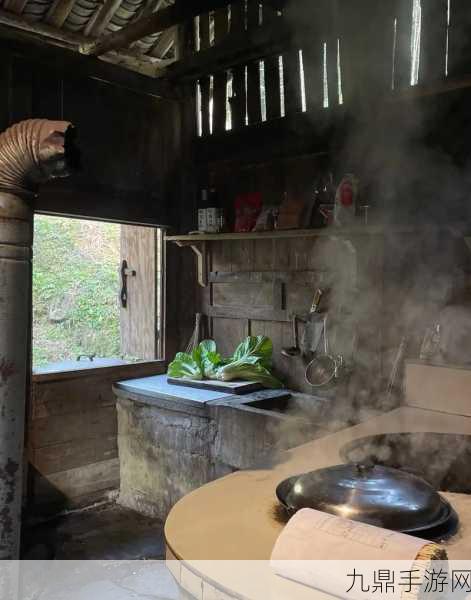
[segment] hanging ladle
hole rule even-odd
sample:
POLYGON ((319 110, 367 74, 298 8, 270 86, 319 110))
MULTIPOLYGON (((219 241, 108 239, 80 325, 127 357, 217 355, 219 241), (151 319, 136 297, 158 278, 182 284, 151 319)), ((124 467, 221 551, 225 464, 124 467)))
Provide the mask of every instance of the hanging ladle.
POLYGON ((292 326, 293 346, 287 347, 282 348, 281 352, 283 356, 290 357, 295 357, 300 355, 301 351, 299 346, 298 335, 298 331, 297 327, 298 319, 297 315, 293 315, 292 320, 292 326))

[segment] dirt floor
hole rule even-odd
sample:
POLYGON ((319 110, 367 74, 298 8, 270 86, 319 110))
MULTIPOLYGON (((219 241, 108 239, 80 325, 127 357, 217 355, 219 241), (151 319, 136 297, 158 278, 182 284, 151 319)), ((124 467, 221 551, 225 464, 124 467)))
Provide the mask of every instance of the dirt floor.
POLYGON ((135 512, 112 504, 77 512, 73 512, 38 525, 26 527, 23 533, 22 558, 28 560, 136 560, 163 559, 165 554, 163 535, 163 524, 156 520, 145 517, 135 512))
POLYGON ((108 600, 176 600, 180 597, 177 586, 163 559, 164 555, 163 524, 159 522, 113 504, 67 514, 44 523, 23 527, 22 562, 0 565, 0 580, 4 594, 0 591, 0 600, 15 598, 19 600, 108 600), (9 594, 10 588, 18 591, 9 594))

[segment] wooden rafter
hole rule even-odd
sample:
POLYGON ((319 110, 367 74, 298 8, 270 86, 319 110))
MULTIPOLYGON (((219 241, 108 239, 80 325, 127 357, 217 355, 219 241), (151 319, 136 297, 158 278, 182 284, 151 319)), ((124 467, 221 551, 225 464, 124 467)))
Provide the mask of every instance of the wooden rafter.
POLYGON ((63 31, 49 25, 44 24, 40 22, 30 22, 0 8, 0 25, 4 25, 24 32, 33 36, 40 37, 57 46, 70 49, 77 48, 83 39, 83 37, 72 32, 63 31))
MULTIPOLYGON (((40 22, 33 22, 27 21, 9 12, 0 9, 0 24, 18 32, 22 32, 26 36, 32 40, 46 40, 49 44, 77 52, 79 46, 85 42, 87 38, 82 35, 67 31, 62 30, 40 22)), ((155 78, 159 73, 159 69, 167 64, 161 61, 157 58, 145 55, 140 55, 135 52, 128 51, 106 53, 102 58, 104 61, 125 67, 133 70, 139 73, 155 78)), ((98 61, 93 61, 96 65, 98 61)))
POLYGON ((186 0, 178 0, 176 3, 149 16, 137 20, 110 35, 96 41, 84 44, 80 49, 83 54, 98 56, 110 50, 115 50, 129 46, 133 42, 149 35, 163 31, 169 28, 183 23, 201 14, 227 6, 228 0, 199 0, 199 2, 189 2, 186 0))
POLYGON ((98 37, 102 35, 111 20, 122 3, 122 0, 106 0, 101 6, 91 25, 86 28, 85 35, 92 37, 98 37))
POLYGON ((133 19, 134 22, 138 18, 143 18, 149 16, 154 13, 160 10, 169 4, 169 0, 146 0, 146 1, 142 9, 138 14, 138 17, 133 19))
POLYGON ((231 68, 237 65, 250 62, 260 58, 270 56, 282 52, 293 44, 292 30, 281 22, 271 26, 256 28, 246 31, 237 31, 228 35, 216 46, 207 48, 189 56, 184 59, 169 66, 164 75, 171 79, 193 80, 215 72, 231 68))
POLYGON ((18 15, 22 14, 23 11, 27 2, 27 0, 4 0, 3 7, 4 9, 14 13, 18 15))
POLYGON ((76 0, 54 0, 51 6, 46 15, 45 22, 50 25, 59 28, 61 28, 71 12, 76 0))
MULTIPOLYGON (((80 50, 84 54, 98 56, 111 50, 116 50, 128 46, 135 41, 152 34, 158 33, 176 25, 180 25, 196 16, 227 7, 229 0, 201 0, 197 2, 185 0, 176 0, 175 4, 165 8, 149 16, 141 18, 133 22, 119 30, 101 39, 83 45, 80 50)), ((281 6, 285 0, 264 0, 268 6, 281 6)))
MULTIPOLYGON (((142 18, 147 17, 160 10, 169 4, 168 0, 146 0, 140 10, 136 12, 136 13, 130 22, 134 22, 142 18)), ((133 48, 138 47, 140 40, 137 40, 128 47, 133 48)))
POLYGON ((168 53, 171 48, 175 45, 178 33, 178 28, 175 26, 165 31, 158 39, 156 43, 149 52, 149 56, 150 55, 157 57, 162 58, 168 53))
MULTIPOLYGON (((158 98, 177 99, 181 98, 179 90, 164 80, 146 76, 140 72, 111 63, 81 55, 69 45, 64 42, 54 42, 50 37, 46 38, 43 34, 35 34, 23 28, 14 27, 5 25, 4 15, 15 18, 4 11, 0 11, 0 57, 4 49, 15 52, 18 56, 31 57, 31 48, 33 44, 38 62, 42 63, 61 74, 72 71, 76 76, 87 77, 110 83, 118 87, 158 98)), ((117 52, 118 57, 123 56, 117 52)))

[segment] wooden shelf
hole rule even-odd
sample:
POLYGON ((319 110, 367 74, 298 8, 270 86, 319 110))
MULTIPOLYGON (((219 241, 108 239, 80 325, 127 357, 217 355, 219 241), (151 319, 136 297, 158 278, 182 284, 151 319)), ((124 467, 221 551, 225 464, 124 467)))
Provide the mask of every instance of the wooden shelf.
POLYGON ((365 225, 351 228, 343 227, 328 227, 316 229, 292 230, 278 230, 262 232, 234 233, 216 233, 170 236, 165 237, 166 241, 177 243, 179 245, 188 245, 200 242, 215 241, 245 240, 256 239, 280 239, 299 238, 322 237, 344 237, 368 235, 382 235, 390 233, 414 233, 427 228, 420 228, 412 226, 394 226, 372 225, 365 225))
POLYGON ((463 225, 459 226, 448 225, 440 227, 436 225, 429 224, 420 226, 414 225, 367 225, 352 227, 338 227, 334 226, 316 229, 290 230, 278 230, 263 232, 233 233, 223 233, 193 234, 173 236, 165 235, 165 241, 175 243, 181 247, 190 247, 197 257, 198 277, 198 283, 203 287, 208 286, 208 277, 207 254, 209 242, 256 240, 266 239, 270 240, 283 239, 318 238, 342 238, 348 243, 355 245, 355 241, 364 236, 410 235, 436 234, 440 232, 447 232, 454 237, 464 237, 463 225))
POLYGON ((380 226, 368 226, 364 225, 352 228, 330 227, 316 229, 292 230, 279 230, 263 232, 233 233, 223 233, 199 234, 172 236, 165 236, 166 242, 173 242, 182 247, 191 247, 197 258, 197 277, 199 285, 205 288, 208 284, 208 268, 207 251, 209 242, 231 241, 238 240, 282 239, 332 237, 330 238, 341 237, 347 240, 361 236, 382 235, 393 231, 403 233, 413 233, 417 228, 409 227, 395 228, 380 226))

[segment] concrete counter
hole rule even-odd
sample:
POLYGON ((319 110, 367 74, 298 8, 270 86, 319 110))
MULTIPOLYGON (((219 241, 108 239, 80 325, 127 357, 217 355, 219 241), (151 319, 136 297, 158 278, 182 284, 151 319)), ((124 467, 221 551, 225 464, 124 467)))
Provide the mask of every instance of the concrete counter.
MULTIPOLYGON (((117 398, 118 426, 118 443, 120 463, 120 504, 144 514, 164 520, 172 507, 182 496, 206 483, 239 469, 251 467, 267 454, 274 455, 282 439, 287 443, 283 448, 296 446, 302 441, 326 434, 325 430, 302 418, 274 410, 264 410, 259 407, 260 403, 291 399, 290 391, 283 390, 263 390, 241 396, 168 384, 165 374, 157 376, 119 382, 112 387, 117 398), (280 432, 296 431, 296 436, 286 434, 281 437, 280 432)), ((317 401, 311 397, 310 404, 314 410, 317 401)))

